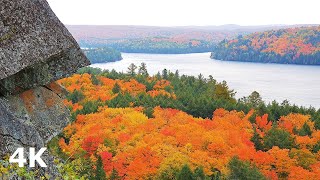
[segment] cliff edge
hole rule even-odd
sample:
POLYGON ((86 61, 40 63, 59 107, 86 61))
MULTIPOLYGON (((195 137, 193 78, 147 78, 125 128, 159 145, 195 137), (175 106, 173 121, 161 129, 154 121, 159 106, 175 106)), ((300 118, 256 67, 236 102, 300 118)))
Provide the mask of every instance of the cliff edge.
MULTIPOLYGON (((89 61, 82 52, 80 48, 72 36, 51 10, 46 0, 21 0, 17 1, 3 0, 0 3, 0 156, 11 155, 17 148, 22 147, 29 149, 29 147, 35 147, 38 149, 45 146, 48 141, 53 137, 60 133, 65 126, 69 123, 69 110, 62 104, 63 88, 52 82, 70 75, 83 66, 89 65, 89 61)), ((52 162, 53 158, 47 152, 42 157, 48 166, 48 168, 39 168, 42 173, 47 173, 54 176, 55 172, 55 168, 52 162)))

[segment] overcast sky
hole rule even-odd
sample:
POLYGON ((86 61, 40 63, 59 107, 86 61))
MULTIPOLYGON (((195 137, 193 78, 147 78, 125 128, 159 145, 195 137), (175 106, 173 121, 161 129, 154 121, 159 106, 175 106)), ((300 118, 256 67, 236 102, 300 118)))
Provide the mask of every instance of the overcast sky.
POLYGON ((227 24, 250 25, 285 24, 320 24, 319 0, 47 0, 53 10, 64 24, 75 25, 144 25, 167 26, 204 25, 220 25, 227 24))

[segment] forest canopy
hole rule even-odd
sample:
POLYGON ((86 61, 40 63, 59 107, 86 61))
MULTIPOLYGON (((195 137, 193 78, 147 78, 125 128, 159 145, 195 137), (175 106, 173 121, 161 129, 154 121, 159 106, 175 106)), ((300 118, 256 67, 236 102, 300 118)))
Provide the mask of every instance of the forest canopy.
POLYGON ((212 51, 211 58, 220 60, 253 62, 270 63, 293 64, 320 65, 320 26, 313 27, 308 27, 292 28, 259 32, 244 36, 241 35, 234 39, 230 40, 224 40, 217 45, 212 51))
POLYGON ((205 79, 200 73, 199 77, 180 75, 178 71, 172 72, 165 70, 153 76, 148 75, 147 66, 143 63, 139 66, 132 64, 128 67, 128 71, 124 73, 93 68, 80 69, 79 74, 57 81, 69 91, 65 103, 72 112, 73 123, 67 126, 62 133, 51 142, 49 147, 53 153, 62 158, 62 164, 60 170, 65 178, 85 178, 92 177, 106 179, 186 179, 232 179, 236 178, 247 179, 254 177, 258 179, 319 179, 320 157, 320 111, 313 108, 305 108, 290 104, 286 101, 279 103, 275 102, 269 103, 264 103, 258 92, 253 92, 250 96, 236 100, 234 91, 229 89, 226 82, 218 82, 211 76, 205 79))

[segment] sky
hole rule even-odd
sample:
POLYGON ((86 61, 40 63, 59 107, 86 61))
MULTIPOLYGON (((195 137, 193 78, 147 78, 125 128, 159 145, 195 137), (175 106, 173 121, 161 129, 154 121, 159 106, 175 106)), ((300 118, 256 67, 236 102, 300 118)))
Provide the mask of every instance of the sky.
POLYGON ((227 24, 250 25, 290 24, 320 24, 320 14, 318 9, 320 2, 317 0, 47 0, 55 13, 64 24, 73 25, 136 25, 159 26, 187 26, 191 25, 196 26, 221 25, 227 24))

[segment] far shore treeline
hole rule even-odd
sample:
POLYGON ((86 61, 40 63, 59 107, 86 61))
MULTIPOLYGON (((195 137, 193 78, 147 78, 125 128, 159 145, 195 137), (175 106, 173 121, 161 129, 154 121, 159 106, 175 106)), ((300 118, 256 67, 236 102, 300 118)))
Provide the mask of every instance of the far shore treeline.
POLYGON ((115 62, 116 61, 122 60, 122 57, 120 52, 112 48, 106 47, 100 47, 98 48, 89 48, 83 49, 83 51, 92 64, 97 63, 115 62))
POLYGON ((133 53, 171 54, 180 54, 193 53, 212 52, 210 57, 213 59, 229 61, 239 61, 250 62, 269 63, 290 64, 313 65, 320 65, 320 26, 310 26, 308 27, 300 27, 272 30, 252 33, 248 35, 240 35, 236 38, 232 39, 229 37, 219 42, 207 40, 197 40, 193 39, 189 40, 181 40, 159 37, 150 39, 146 38, 142 39, 126 39, 122 41, 115 41, 97 42, 89 40, 81 40, 79 43, 84 47, 89 47, 84 51, 92 63, 100 63, 117 61, 122 59, 120 52, 133 53))
POLYGON ((256 62, 263 63, 297 64, 308 65, 320 65, 320 26, 316 26, 312 27, 292 28, 260 32, 255 33, 245 36, 240 35, 236 38, 231 40, 222 40, 213 50, 211 57, 213 59, 233 61, 256 62))

